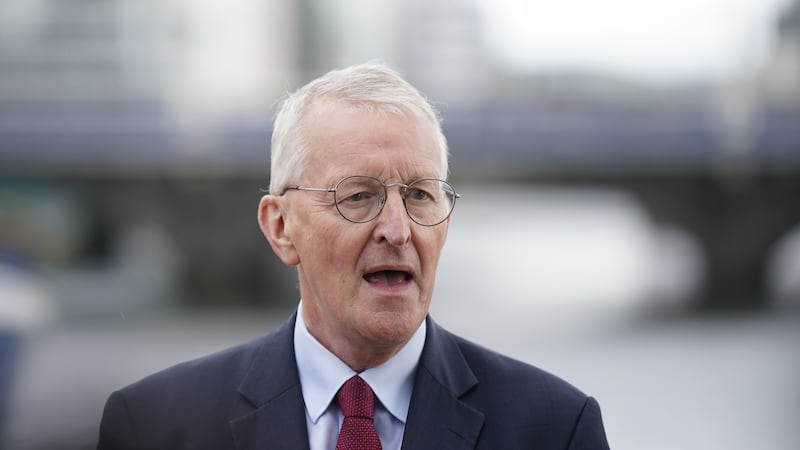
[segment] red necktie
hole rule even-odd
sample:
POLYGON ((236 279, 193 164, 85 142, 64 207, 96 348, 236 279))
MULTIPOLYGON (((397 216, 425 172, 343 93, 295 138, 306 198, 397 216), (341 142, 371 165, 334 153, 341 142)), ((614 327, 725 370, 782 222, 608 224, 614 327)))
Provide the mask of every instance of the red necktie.
POLYGON ((374 426, 374 395, 368 384, 358 376, 354 376, 341 387, 336 397, 344 416, 336 447, 336 450, 381 450, 381 443, 374 426))

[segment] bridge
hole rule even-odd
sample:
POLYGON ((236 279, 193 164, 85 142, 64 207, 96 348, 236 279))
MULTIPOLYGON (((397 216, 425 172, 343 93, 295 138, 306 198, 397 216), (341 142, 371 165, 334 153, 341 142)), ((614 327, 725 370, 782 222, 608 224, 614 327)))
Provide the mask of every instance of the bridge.
MULTIPOLYGON (((693 233, 701 242, 707 268, 706 284, 694 303, 698 309, 765 307, 769 300, 766 284, 767 261, 774 244, 800 223, 800 107, 764 109, 748 127, 741 148, 730 147, 730 129, 716 120, 699 101, 682 108, 621 107, 606 105, 582 105, 537 110, 502 107, 444 111, 444 125, 453 157, 451 172, 456 180, 509 179, 543 184, 556 183, 620 188, 635 194, 648 209, 654 221, 679 226, 693 233)), ((227 210, 252 186, 266 186, 268 173, 269 115, 259 124, 230 122, 207 130, 187 129, 178 125, 158 102, 74 105, 4 105, 0 112, 0 179, 12 182, 54 182, 82 186, 101 210, 114 203, 113 190, 132 197, 154 183, 174 187, 182 180, 202 180, 215 193, 215 205, 205 205, 224 216, 237 213, 227 210)), ((233 239, 244 259, 259 259, 251 254, 255 237, 233 239)), ((156 202, 183 202, 178 188, 174 195, 154 196, 156 202)), ((182 214, 164 203, 155 209, 167 215, 182 214)), ((209 245, 183 236, 185 247, 209 245)), ((189 223, 190 217, 171 217, 173 223, 189 223)))

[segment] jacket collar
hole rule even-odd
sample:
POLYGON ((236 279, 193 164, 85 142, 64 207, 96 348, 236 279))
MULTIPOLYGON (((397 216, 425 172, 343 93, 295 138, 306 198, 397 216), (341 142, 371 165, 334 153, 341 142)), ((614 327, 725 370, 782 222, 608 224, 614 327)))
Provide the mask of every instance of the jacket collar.
MULTIPOLYGON (((426 342, 417 370, 402 446, 403 450, 434 448, 441 450, 474 449, 484 423, 484 414, 462 401, 461 397, 477 385, 478 381, 462 353, 454 337, 428 317, 426 342)), ((278 329, 265 337, 249 369, 239 387, 239 393, 253 405, 254 410, 229 422, 237 450, 251 450, 267 448, 278 450, 309 450, 304 406, 294 352, 293 331, 296 320, 296 313, 278 329)))

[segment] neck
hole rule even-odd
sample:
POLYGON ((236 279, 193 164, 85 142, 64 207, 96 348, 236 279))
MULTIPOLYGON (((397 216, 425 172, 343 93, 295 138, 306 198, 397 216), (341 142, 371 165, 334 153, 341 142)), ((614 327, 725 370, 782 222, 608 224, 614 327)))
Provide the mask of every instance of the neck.
POLYGON ((302 310, 303 321, 307 330, 319 343, 353 370, 359 373, 367 369, 381 365, 397 354, 408 342, 410 336, 399 342, 392 340, 376 342, 364 336, 356 335, 342 335, 325 328, 324 322, 318 321, 304 302, 302 310))
POLYGON ((311 335, 316 339, 327 349, 341 360, 352 369, 356 372, 361 372, 367 369, 381 365, 397 354, 407 342, 407 340, 399 344, 385 344, 381 345, 361 340, 357 342, 346 341, 342 342, 325 340, 322 335, 317 333, 307 324, 308 329, 311 335))

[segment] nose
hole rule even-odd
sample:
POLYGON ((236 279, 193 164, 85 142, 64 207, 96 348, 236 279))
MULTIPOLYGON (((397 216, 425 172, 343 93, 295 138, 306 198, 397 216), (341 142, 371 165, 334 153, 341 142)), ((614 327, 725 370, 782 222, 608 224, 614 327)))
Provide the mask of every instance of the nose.
POLYGON ((399 247, 403 246, 409 242, 411 235, 411 219, 408 217, 402 197, 397 189, 388 189, 386 201, 380 214, 376 219, 376 224, 374 230, 374 239, 379 242, 385 241, 395 247, 399 247))

